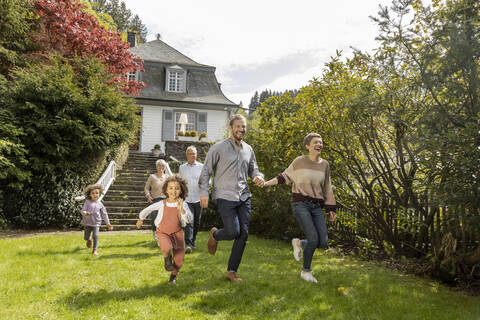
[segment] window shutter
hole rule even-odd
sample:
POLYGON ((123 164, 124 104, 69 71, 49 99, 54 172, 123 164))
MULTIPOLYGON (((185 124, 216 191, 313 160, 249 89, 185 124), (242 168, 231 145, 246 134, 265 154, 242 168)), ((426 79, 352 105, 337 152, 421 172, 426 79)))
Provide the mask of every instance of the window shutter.
POLYGON ((162 140, 165 141, 170 141, 174 140, 174 126, 173 111, 169 110, 163 110, 162 114, 163 112, 162 119, 163 117, 162 126, 162 140))
POLYGON ((207 134, 207 113, 205 112, 199 112, 197 115, 197 131, 199 135, 202 132, 206 132, 207 134))

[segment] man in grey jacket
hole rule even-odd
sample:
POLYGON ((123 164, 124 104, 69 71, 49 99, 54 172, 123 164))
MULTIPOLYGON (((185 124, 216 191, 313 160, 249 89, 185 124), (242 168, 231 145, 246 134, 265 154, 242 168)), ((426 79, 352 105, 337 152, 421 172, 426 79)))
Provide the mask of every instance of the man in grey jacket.
POLYGON ((199 179, 200 203, 203 208, 208 208, 208 191, 210 175, 213 174, 213 184, 212 197, 216 202, 224 225, 222 229, 211 228, 208 243, 208 250, 210 254, 215 254, 218 241, 227 240, 234 240, 228 264, 226 277, 231 281, 243 281, 237 275, 237 271, 240 264, 248 236, 251 207, 251 194, 248 187, 247 180, 249 176, 255 184, 260 187, 264 184, 263 174, 258 169, 253 148, 242 140, 246 133, 246 119, 241 115, 233 115, 230 120, 230 137, 215 144, 209 150, 199 179))

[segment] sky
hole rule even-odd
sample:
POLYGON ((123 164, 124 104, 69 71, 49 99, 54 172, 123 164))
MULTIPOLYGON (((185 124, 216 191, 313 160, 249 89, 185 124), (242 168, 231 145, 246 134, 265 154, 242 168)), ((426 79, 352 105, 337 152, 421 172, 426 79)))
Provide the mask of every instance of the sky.
POLYGON ((351 56, 353 48, 370 52, 379 44, 374 40, 378 33, 378 26, 368 17, 376 16, 380 5, 390 5, 392 0, 298 0, 294 1, 276 0, 244 0, 240 1, 216 0, 177 0, 173 1, 145 0, 123 0, 131 11, 139 16, 148 29, 147 41, 155 40, 159 32, 162 40, 198 63, 215 66, 217 79, 225 96, 236 103, 243 102, 243 106, 247 107, 254 92, 269 89, 273 91, 284 91, 290 89, 299 89, 307 84, 315 77, 321 76, 325 64, 336 54, 336 50, 342 50, 345 56, 351 56))

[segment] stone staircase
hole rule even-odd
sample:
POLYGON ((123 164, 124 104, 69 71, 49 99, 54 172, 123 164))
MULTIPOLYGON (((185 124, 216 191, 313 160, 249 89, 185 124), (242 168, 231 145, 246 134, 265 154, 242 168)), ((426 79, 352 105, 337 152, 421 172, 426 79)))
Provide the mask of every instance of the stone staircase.
MULTIPOLYGON (((116 179, 105 196, 102 201, 107 210, 111 224, 114 226, 114 230, 123 230, 136 229, 135 223, 138 219, 138 213, 148 205, 143 190, 148 176, 156 171, 155 162, 158 159, 149 153, 131 152, 130 150, 128 158, 121 170, 117 170, 116 179)), ((150 229, 150 221, 148 216, 143 225, 142 229, 150 229)))

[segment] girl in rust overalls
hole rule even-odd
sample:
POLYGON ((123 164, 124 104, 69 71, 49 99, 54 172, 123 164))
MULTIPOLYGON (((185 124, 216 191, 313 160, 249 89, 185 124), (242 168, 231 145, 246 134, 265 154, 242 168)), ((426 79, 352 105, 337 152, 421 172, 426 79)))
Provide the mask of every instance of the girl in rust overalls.
MULTIPOLYGON (((167 177, 162 188, 163 193, 167 195, 167 199, 153 204, 143 210, 139 216, 146 216, 150 211, 158 210, 158 214, 155 220, 156 230, 159 246, 164 256, 165 265, 165 269, 171 272, 169 283, 175 285, 179 270, 183 264, 185 252, 185 247, 183 229, 187 223, 192 223, 193 217, 186 202, 184 200, 188 194, 186 181, 178 175, 167 177)), ((142 225, 144 220, 140 219, 136 222, 139 229, 142 225)))

